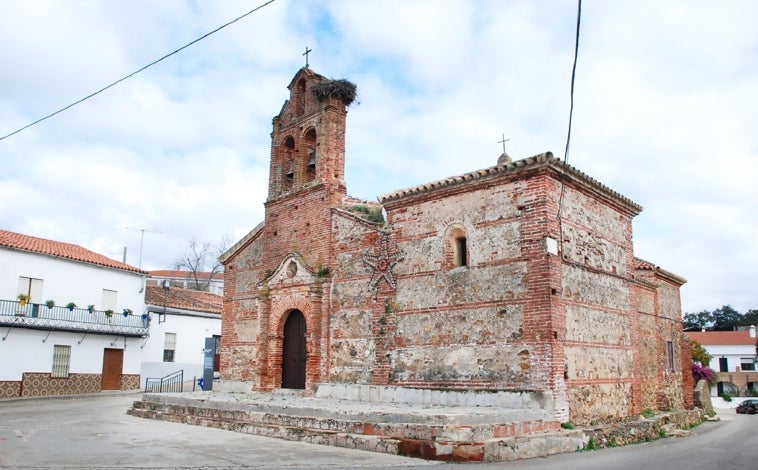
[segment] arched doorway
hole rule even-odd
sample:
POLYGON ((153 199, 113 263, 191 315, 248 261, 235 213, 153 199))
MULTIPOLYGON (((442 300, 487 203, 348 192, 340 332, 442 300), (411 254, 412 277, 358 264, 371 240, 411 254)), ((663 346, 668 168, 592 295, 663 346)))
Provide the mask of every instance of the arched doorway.
POLYGON ((295 389, 305 389, 306 363, 307 352, 306 347, 306 324, 304 316, 300 310, 293 310, 289 315, 284 326, 284 335, 282 349, 282 388, 295 389))

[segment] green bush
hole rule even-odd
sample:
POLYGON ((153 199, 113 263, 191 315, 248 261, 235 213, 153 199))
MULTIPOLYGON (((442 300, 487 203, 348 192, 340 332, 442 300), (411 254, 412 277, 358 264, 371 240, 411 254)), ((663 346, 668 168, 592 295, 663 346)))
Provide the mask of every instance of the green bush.
POLYGON ((598 449, 598 447, 597 443, 594 438, 595 437, 590 437, 590 438, 587 444, 585 445, 583 450, 589 451, 593 451, 598 449))

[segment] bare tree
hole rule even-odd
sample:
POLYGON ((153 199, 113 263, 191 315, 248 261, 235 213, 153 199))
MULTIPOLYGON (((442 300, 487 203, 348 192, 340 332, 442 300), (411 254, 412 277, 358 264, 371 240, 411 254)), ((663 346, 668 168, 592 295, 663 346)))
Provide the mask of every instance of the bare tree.
POLYGON ((223 236, 221 240, 214 244, 207 242, 200 242, 194 238, 190 240, 188 249, 180 260, 176 261, 172 267, 176 270, 186 270, 191 281, 188 287, 195 290, 204 291, 208 291, 210 286, 210 281, 223 271, 223 267, 218 258, 231 246, 232 237, 228 234, 223 236), (206 280, 204 273, 210 273, 206 280))

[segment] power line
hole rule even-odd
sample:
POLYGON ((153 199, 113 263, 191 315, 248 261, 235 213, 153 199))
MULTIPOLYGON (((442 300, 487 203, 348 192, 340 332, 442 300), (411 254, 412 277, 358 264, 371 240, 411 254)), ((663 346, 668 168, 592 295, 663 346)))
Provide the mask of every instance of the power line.
POLYGON ((571 77, 570 92, 570 105, 567 135, 563 163, 563 176, 561 180, 561 189, 559 199, 557 216, 559 227, 561 252, 563 251, 562 247, 563 239, 563 229, 561 216, 565 190, 565 183, 567 168, 573 116, 575 80, 578 52, 580 32, 581 10, 581 0, 578 0, 577 18, 576 23, 575 41, 574 56, 571 77))
POLYGON ((564 164, 568 163, 569 146, 571 134, 574 103, 574 97, 575 79, 577 62, 579 41, 581 13, 581 0, 578 0, 578 6, 576 27, 574 57, 571 77, 570 96, 570 108, 566 144, 564 154, 564 164))
POLYGON ((150 67, 172 56, 194 44, 238 21, 272 3, 277 0, 270 0, 265 3, 230 21, 209 32, 198 38, 131 73, 88 95, 60 109, 6 135, 0 137, 1 141, 56 115, 101 93, 141 72, 150 67))

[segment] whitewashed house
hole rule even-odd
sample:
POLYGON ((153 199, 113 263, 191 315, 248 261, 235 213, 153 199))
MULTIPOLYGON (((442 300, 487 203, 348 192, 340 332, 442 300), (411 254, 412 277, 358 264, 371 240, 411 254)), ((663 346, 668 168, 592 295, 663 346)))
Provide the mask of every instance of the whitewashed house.
POLYGON ((0 359, 0 397, 52 395, 90 393, 105 390, 139 389, 142 348, 148 336, 148 316, 144 309, 144 281, 146 272, 76 245, 0 230, 0 359))
POLYGON ((712 357, 710 368, 717 373, 717 380, 711 390, 712 396, 721 396, 725 393, 735 396, 744 396, 749 394, 749 388, 758 391, 758 372, 756 371, 757 349, 756 326, 750 326, 749 328, 737 331, 715 331, 685 332, 690 339, 699 342, 712 357))
POLYGON ((167 283, 161 286, 147 284, 145 300, 150 317, 150 335, 143 348, 143 360, 141 368, 142 387, 145 387, 147 379, 165 378, 172 381, 173 375, 178 373, 185 385, 184 390, 197 384, 197 379, 203 377, 207 357, 212 370, 217 373, 219 369, 219 355, 221 328, 222 297, 211 293, 174 287, 167 283), (205 345, 206 338, 212 339, 212 350, 206 354, 205 345))

